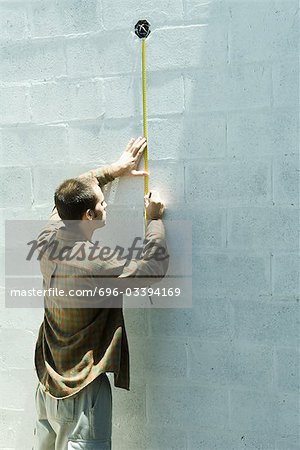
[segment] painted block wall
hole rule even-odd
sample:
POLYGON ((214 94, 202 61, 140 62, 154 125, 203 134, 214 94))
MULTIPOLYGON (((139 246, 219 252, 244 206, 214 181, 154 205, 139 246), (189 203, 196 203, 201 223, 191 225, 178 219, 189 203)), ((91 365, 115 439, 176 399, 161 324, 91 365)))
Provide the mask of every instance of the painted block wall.
MULTIPOLYGON (((35 415, 34 394, 37 381, 33 364, 34 345, 43 315, 43 310, 6 309, 4 299, 4 219, 45 219, 52 209, 54 188, 64 179, 117 159, 130 137, 141 134, 140 42, 133 34, 133 26, 139 18, 146 18, 152 23, 152 33, 148 40, 148 50, 150 187, 159 189, 167 204, 166 220, 193 220, 193 307, 182 309, 125 309, 125 317, 131 353, 131 392, 113 388, 113 450, 213 450, 252 449, 299 450, 299 79, 299 3, 295 0, 113 0, 9 0, 0 0, 0 85, 1 265, 0 362, 0 450, 31 450, 35 415)), ((130 214, 142 207, 143 180, 122 180, 107 210, 116 221, 120 214, 130 214)))

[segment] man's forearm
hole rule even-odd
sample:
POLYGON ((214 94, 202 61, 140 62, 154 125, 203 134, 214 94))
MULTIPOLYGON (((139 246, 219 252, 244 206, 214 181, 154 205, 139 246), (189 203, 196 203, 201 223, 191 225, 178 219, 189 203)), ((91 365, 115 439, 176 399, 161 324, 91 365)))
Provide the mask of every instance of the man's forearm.
POLYGON ((111 165, 107 165, 93 169, 80 175, 78 178, 96 178, 100 186, 103 186, 108 183, 112 181, 117 177, 120 175, 119 172, 118 166, 115 164, 109 164, 111 165))

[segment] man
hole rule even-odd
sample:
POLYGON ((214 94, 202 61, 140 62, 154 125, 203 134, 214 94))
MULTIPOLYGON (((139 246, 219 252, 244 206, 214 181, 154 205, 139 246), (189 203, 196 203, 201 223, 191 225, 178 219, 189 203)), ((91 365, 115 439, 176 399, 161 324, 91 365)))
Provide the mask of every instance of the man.
POLYGON ((151 192, 145 198, 145 204, 147 221, 146 238, 141 258, 129 261, 115 257, 104 258, 103 248, 95 246, 91 240, 94 231, 104 226, 106 221, 106 205, 101 187, 117 177, 128 176, 148 176, 146 172, 137 169, 146 145, 146 138, 131 139, 117 162, 85 173, 76 178, 66 180, 55 190, 55 204, 49 222, 41 231, 37 239, 37 245, 40 251, 40 265, 43 276, 43 287, 46 291, 44 319, 39 331, 35 352, 35 365, 39 381, 35 396, 37 419, 35 431, 35 450, 111 450, 112 414, 112 400, 111 387, 106 372, 114 372, 114 386, 129 390, 129 353, 122 306, 123 294, 126 287, 135 288, 146 287, 164 277, 168 267, 168 257, 162 218, 164 207, 157 193, 151 192), (118 289, 114 295, 87 297, 75 296, 69 297, 67 293, 78 293, 78 288, 85 292, 102 292, 109 287, 118 289), (62 289, 65 295, 50 295, 62 289))

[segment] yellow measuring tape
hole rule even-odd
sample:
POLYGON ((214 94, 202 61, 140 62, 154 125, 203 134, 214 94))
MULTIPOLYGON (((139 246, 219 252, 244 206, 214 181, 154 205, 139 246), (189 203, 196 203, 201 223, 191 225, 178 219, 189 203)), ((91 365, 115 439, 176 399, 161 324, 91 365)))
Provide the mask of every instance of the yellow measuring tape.
MULTIPOLYGON (((147 83, 146 60, 146 41, 144 38, 142 41, 142 82, 143 104, 143 129, 144 137, 148 140, 148 130, 147 107, 147 83)), ((148 143, 147 141, 147 146, 144 151, 144 170, 148 172, 148 143)), ((149 192, 149 177, 145 175, 144 180, 144 196, 149 192)))
MULTIPOLYGON (((144 136, 147 140, 147 145, 144 151, 144 170, 148 172, 148 128, 147 105, 147 83, 146 60, 146 39, 150 33, 150 24, 145 20, 139 20, 135 26, 135 33, 138 37, 142 39, 142 84, 143 106, 143 132, 144 136)), ((144 196, 148 194, 149 190, 149 176, 144 176, 144 196)), ((144 212, 145 234, 146 232, 147 222, 146 209, 144 207, 144 212)), ((149 299, 152 305, 153 303, 151 296, 149 294, 149 299)))
MULTIPOLYGON (((146 39, 150 33, 150 23, 146 20, 139 20, 135 26, 135 33, 142 41, 142 85, 143 107, 143 131, 144 137, 148 140, 148 130, 147 107, 147 83, 146 60, 146 39)), ((148 172, 148 141, 147 146, 144 151, 144 170, 148 172)), ((149 176, 144 176, 144 196, 148 194, 149 190, 149 176)), ((146 229, 147 220, 146 213, 146 208, 144 213, 145 227, 145 231, 146 229)))
MULTIPOLYGON (((144 38, 142 41, 142 83, 143 105, 143 132, 144 136, 147 140, 147 145, 144 151, 144 170, 148 172, 148 128, 147 105, 147 83, 146 60, 146 41, 144 38)), ((147 195, 149 191, 149 176, 144 176, 144 195, 147 195)), ((145 229, 147 224, 146 208, 144 211, 145 229)))

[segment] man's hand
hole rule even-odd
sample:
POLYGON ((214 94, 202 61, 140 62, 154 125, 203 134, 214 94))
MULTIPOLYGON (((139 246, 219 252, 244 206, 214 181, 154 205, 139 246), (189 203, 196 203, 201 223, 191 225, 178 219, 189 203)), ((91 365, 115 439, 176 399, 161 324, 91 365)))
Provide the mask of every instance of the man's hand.
POLYGON ((141 170, 142 171, 136 170, 139 164, 144 151, 147 145, 146 138, 140 137, 136 139, 134 137, 130 140, 125 150, 117 161, 110 166, 114 169, 114 177, 129 176, 147 176, 148 172, 141 170))
POLYGON ((160 198, 160 196, 158 192, 154 190, 151 190, 144 198, 144 202, 146 210, 146 216, 148 220, 154 220, 161 219, 164 211, 165 207, 160 198))

